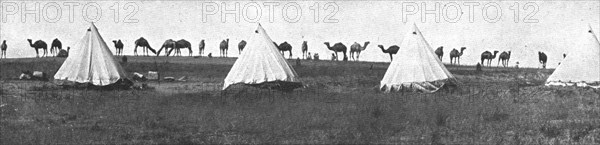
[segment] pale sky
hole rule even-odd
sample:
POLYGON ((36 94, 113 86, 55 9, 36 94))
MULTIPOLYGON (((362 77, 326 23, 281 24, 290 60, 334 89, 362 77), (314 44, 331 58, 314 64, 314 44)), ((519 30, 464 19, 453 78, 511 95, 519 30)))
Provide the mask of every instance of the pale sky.
MULTIPOLYGON (((83 17, 87 15, 90 19, 99 18, 95 23, 104 39, 114 53, 112 40, 121 39, 125 44, 124 54, 129 55, 133 54, 133 42, 140 37, 146 38, 156 50, 167 39, 186 39, 192 43, 194 55, 197 55, 199 40, 206 39, 205 55, 212 52, 214 57, 219 55, 218 44, 223 39, 230 38, 229 57, 238 56, 237 43, 243 39, 248 40, 256 27, 254 20, 258 14, 255 6, 261 6, 259 21, 272 39, 279 43, 286 41, 292 45, 294 58, 301 57, 301 44, 305 39, 309 43, 309 52, 320 54, 321 58, 329 59, 331 54, 322 42, 342 42, 349 48, 352 43, 370 41, 371 43, 361 55, 361 61, 389 61, 389 56, 381 52, 377 45, 381 44, 387 47, 401 43, 404 30, 403 14, 411 14, 413 4, 419 9, 412 15, 407 15, 407 21, 415 21, 427 41, 434 49, 444 45, 443 63, 449 63, 449 52, 454 48, 467 47, 461 60, 462 64, 473 65, 480 61, 480 56, 483 51, 512 51, 510 66, 519 60, 520 66, 538 67, 537 52, 542 51, 548 55, 548 67, 556 67, 561 60, 563 53, 568 53, 569 48, 577 47, 584 38, 589 24, 598 36, 600 29, 600 1, 533 1, 529 3, 520 1, 460 1, 456 2, 442 1, 425 1, 425 5, 420 1, 337 1, 332 3, 328 1, 228 1, 224 2, 228 10, 234 9, 235 3, 239 3, 239 12, 233 12, 241 15, 239 22, 235 22, 233 14, 226 14, 226 22, 221 22, 222 1, 153 1, 94 1, 76 2, 73 15, 73 22, 69 20, 69 6, 75 4, 65 1, 1 1, 0 14, 2 18, 0 25, 0 39, 7 40, 9 58, 27 57, 35 57, 35 52, 25 39, 44 40, 49 46, 54 38, 61 40, 64 48, 72 46, 83 37, 90 23, 83 17), (22 15, 23 6, 32 11, 36 3, 39 3, 40 21, 35 23, 35 14, 22 15), (439 22, 435 21, 434 14, 421 15, 423 5, 428 10, 436 10, 441 13, 439 22), (283 8, 287 8, 287 18, 293 21, 299 11, 300 18, 293 22, 287 22, 283 15, 283 8), (216 5, 215 15, 206 15, 206 23, 202 19, 204 14, 211 14, 211 4, 216 5), (273 22, 269 20, 269 5, 274 5, 273 22), (331 13, 336 22, 326 23, 322 21, 331 13), (123 22, 128 14, 137 20, 130 23, 123 22), (460 19, 455 19, 457 12, 456 5, 463 11, 460 19), (95 3, 102 11, 101 17, 96 17, 95 3), (487 18, 492 20, 485 21, 482 11, 488 5, 487 18), (56 18, 56 6, 60 6, 61 14, 60 19, 56 18), (319 22, 315 22, 315 10, 320 9, 318 16, 319 22), (469 5, 474 5, 473 15, 469 15, 469 5), (526 18, 538 21, 531 23, 523 23, 526 18), (519 15, 515 16, 516 8, 515 3, 518 3, 519 15), (114 14, 116 7, 120 8, 119 15, 114 14), (497 12, 494 6, 499 6, 502 12, 497 12), (436 2, 440 7, 434 9, 436 2), (113 19, 118 16, 118 23, 113 19), (336 5, 338 11, 333 13, 336 5), (469 17, 473 19, 471 23, 469 17)), ((187 54, 187 50, 183 50, 182 54, 187 54)), ((492 64, 498 63, 496 58, 492 64)))

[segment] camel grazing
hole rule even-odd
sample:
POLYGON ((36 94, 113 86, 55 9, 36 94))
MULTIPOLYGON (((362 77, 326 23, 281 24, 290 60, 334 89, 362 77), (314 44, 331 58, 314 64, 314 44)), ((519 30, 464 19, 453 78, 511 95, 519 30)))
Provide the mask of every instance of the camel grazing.
POLYGON ((390 57, 390 61, 394 60, 393 59, 393 55, 396 54, 397 54, 398 50, 399 52, 400 47, 396 45, 391 46, 386 50, 383 45, 378 45, 379 49, 380 47, 383 53, 388 53, 390 57))
POLYGON ((366 41, 362 47, 359 43, 355 42, 353 43, 355 44, 351 45, 350 56, 354 61, 359 60, 359 58, 361 51, 364 51, 370 43, 368 40, 367 43, 366 41), (354 59, 354 55, 356 52, 356 59, 354 59))
POLYGON ((157 56, 161 54, 159 53, 164 49, 165 56, 169 56, 170 54, 170 50, 171 50, 175 49, 176 45, 176 41, 175 41, 172 39, 167 39, 169 40, 165 40, 165 41, 162 45, 160 49, 159 50, 158 49, 157 56))
POLYGON ((243 40, 239 42, 238 46, 239 54, 241 54, 243 50, 247 43, 245 40, 243 40))
POLYGON ((340 58, 338 56, 338 52, 343 52, 344 56, 344 58, 347 58, 347 47, 343 44, 340 42, 337 43, 332 46, 331 47, 329 42, 324 42, 324 43, 327 47, 329 50, 334 51, 336 60, 339 60, 336 58, 340 58))
POLYGON ((114 45, 116 50, 116 54, 117 56, 122 55, 122 53, 124 45, 120 39, 118 40, 113 40, 114 45))
POLYGON ((62 48, 62 44, 56 37, 51 44, 50 51, 51 55, 56 56, 58 54, 59 50, 63 49, 62 48))
POLYGON ((546 69, 544 68, 546 68, 547 56, 544 52, 538 52, 538 57, 539 61, 542 65, 542 68, 546 69))
POLYGON ((494 51, 493 56, 491 52, 487 51, 486 51, 482 53, 481 56, 481 63, 484 67, 485 65, 484 61, 487 60, 488 60, 488 66, 491 66, 491 62, 496 56, 499 51, 494 51))
POLYGON ((511 51, 507 51, 509 52, 503 52, 500 54, 497 66, 499 66, 500 61, 502 61, 502 63, 503 67, 507 67, 509 64, 510 57, 511 55, 511 51))
POLYGON ((278 49, 282 54, 283 55, 284 55, 286 50, 287 51, 289 52, 289 58, 292 58, 292 47, 289 43, 284 41, 284 42, 277 46, 278 45, 276 45, 278 49))
POLYGON ((461 47, 461 51, 460 52, 456 49, 453 49, 450 53, 450 60, 451 64, 456 64, 460 65, 460 58, 463 54, 463 53, 466 48, 467 47, 461 47))
POLYGON ((36 52, 36 57, 39 57, 39 49, 43 49, 44 52, 42 57, 45 57, 47 54, 47 45, 44 41, 40 40, 38 40, 34 43, 32 45, 32 41, 31 39, 27 39, 27 40, 29 43, 30 47, 34 48, 36 52))
POLYGON ((151 47, 146 39, 142 37, 141 37, 135 41, 134 44, 135 44, 134 53, 135 56, 138 56, 137 50, 138 46, 142 48, 142 55, 149 56, 148 53, 149 55, 148 51, 150 51, 155 54, 159 54, 151 47))
POLYGON ((1 55, 0 53, 0 57, 1 59, 3 55, 5 59, 6 57, 6 53, 7 47, 6 40, 3 40, 2 44, 0 45, 1 55))
POLYGON ((229 39, 227 39, 220 42, 220 54, 222 58, 223 56, 227 57, 228 46, 229 44, 229 39))
POLYGON ((439 47, 435 50, 435 53, 438 57, 441 62, 442 60, 444 51, 443 53, 443 46, 441 46, 439 47))
POLYGON ((302 49, 303 57, 303 58, 307 58, 310 57, 310 53, 307 54, 308 50, 307 41, 303 41, 301 49, 302 49))
MULTIPOLYGON (((192 56, 193 52, 192 51, 192 47, 190 42, 184 39, 182 39, 175 42, 176 45, 175 46, 175 51, 176 51, 174 55, 174 56, 177 55, 181 56, 181 49, 183 48, 187 48, 189 51, 189 56, 192 56)), ((172 48, 171 51, 173 50, 172 48)), ((170 55, 170 50, 169 53, 170 55)))
POLYGON ((200 41, 199 46, 199 55, 202 56, 204 52, 205 42, 204 38, 203 40, 200 41))

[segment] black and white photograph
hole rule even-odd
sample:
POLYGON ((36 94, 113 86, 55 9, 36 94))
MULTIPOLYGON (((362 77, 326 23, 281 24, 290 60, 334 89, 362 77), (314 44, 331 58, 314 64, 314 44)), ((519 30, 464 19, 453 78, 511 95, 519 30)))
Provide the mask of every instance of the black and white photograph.
POLYGON ((111 144, 418 144, 444 145, 449 144, 600 144, 600 0, 542 0, 520 1, 496 0, 464 0, 456 1, 434 0, 415 1, 369 0, 221 0, 0 0, 0 145, 57 144, 62 145, 111 144))

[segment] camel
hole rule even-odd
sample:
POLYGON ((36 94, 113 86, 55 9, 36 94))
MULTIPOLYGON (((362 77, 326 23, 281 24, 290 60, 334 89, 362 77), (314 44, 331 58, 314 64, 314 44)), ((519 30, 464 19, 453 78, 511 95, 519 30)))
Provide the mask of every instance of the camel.
POLYGON ((141 37, 135 41, 134 55, 136 56, 138 55, 137 50, 138 46, 141 47, 142 47, 142 55, 149 56, 148 50, 155 54, 159 54, 151 47, 146 39, 142 37, 141 37))
POLYGON ((488 60, 488 66, 491 66, 491 62, 496 56, 499 51, 494 51, 493 56, 491 52, 487 51, 486 51, 482 53, 481 56, 481 63, 484 67, 485 65, 484 61, 487 60, 488 60))
POLYGON ((511 55, 511 51, 507 51, 509 52, 503 52, 500 54, 497 66, 499 66, 500 61, 502 61, 502 63, 503 67, 507 67, 509 64, 509 60, 511 55))
POLYGON ((460 58, 463 54, 463 53, 466 48, 467 47, 461 47, 461 51, 460 52, 456 49, 453 49, 450 53, 450 60, 451 64, 456 64, 460 65, 460 58), (454 62, 455 61, 457 62, 454 62))
POLYGON ((222 41, 221 40, 220 47, 220 54, 222 58, 224 56, 227 57, 228 46, 229 44, 229 39, 227 39, 222 41))
POLYGON ((539 61, 542 65, 542 68, 546 69, 544 68, 546 68, 547 56, 544 52, 538 52, 538 57, 539 61))
POLYGON ((364 51, 370 43, 368 40, 367 43, 366 41, 362 47, 359 43, 355 42, 353 43, 355 44, 351 45, 350 56, 354 61, 358 60, 360 55, 361 51, 364 51), (356 59, 354 59, 354 55, 356 52, 356 59))
MULTIPOLYGON (((179 51, 183 48, 188 48, 189 52, 189 56, 192 56, 192 47, 190 42, 184 39, 182 39, 175 42, 175 52, 174 56, 178 55, 181 56, 181 51, 179 51)), ((172 50, 173 52, 173 50, 172 48, 170 52, 169 50, 169 55, 172 50)))
POLYGON ((391 46, 386 50, 385 50, 383 45, 378 45, 379 49, 380 47, 383 53, 388 53, 390 57, 390 61, 394 60, 393 59, 393 55, 396 54, 397 54, 398 50, 399 52, 400 47, 396 45, 391 46))
POLYGON ((160 53, 164 48, 165 56, 169 56, 170 52, 170 50, 171 50, 175 49, 176 45, 176 41, 175 41, 172 39, 167 39, 169 40, 165 40, 165 41, 161 47, 158 51, 157 54, 157 56, 161 54, 160 53))
POLYGON ((307 41, 303 41, 302 46, 301 50, 302 48, 303 58, 307 58, 310 57, 310 53, 307 54, 308 50, 307 41))
POLYGON ((0 53, 0 57, 1 59, 3 55, 5 59, 6 57, 6 53, 7 47, 6 40, 3 40, 2 44, 0 45, 1 55, 0 53))
POLYGON ((244 40, 241 40, 243 41, 239 42, 238 47, 239 53, 240 55, 246 45, 248 43, 244 40))
POLYGON ((45 57, 47 54, 47 45, 44 41, 40 40, 38 40, 34 43, 32 45, 32 41, 31 39, 27 39, 27 40, 29 43, 30 47, 34 48, 36 52, 36 57, 40 58, 39 57, 39 49, 43 49, 44 51, 44 53, 42 57, 45 57))
POLYGON ((336 60, 339 60, 336 58, 340 58, 338 56, 338 52, 343 52, 344 56, 344 59, 347 59, 347 47, 343 44, 340 42, 337 43, 332 46, 331 47, 329 42, 324 42, 324 43, 327 47, 329 50, 334 51, 336 60))
POLYGON ((289 52, 289 58, 292 58, 292 47, 289 43, 284 41, 284 42, 277 46, 278 45, 276 45, 278 49, 282 54, 283 55, 284 55, 286 50, 287 51, 289 52))
POLYGON ((204 39, 200 41, 199 46, 199 55, 202 56, 203 52, 204 54, 205 40, 204 39))
POLYGON ((438 47, 435 51, 435 53, 438 57, 440 61, 442 61, 443 55, 443 46, 438 47))
POLYGON ((563 53, 563 59, 566 58, 566 54, 563 53))
POLYGON ((51 55, 56 56, 58 54, 59 50, 63 49, 62 48, 62 44, 56 37, 51 44, 50 51, 51 55))
POLYGON ((120 39, 118 40, 113 40, 114 45, 116 50, 116 54, 117 56, 122 55, 122 53, 124 45, 120 39))

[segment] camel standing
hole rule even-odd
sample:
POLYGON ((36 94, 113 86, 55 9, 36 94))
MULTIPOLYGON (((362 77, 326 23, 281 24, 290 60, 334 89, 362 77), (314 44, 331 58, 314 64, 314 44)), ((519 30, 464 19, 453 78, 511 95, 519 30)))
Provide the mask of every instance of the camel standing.
POLYGON ((6 40, 3 40, 2 44, 0 46, 1 53, 0 57, 1 59, 3 55, 5 59, 6 57, 6 53, 7 47, 6 40))
POLYGON ((134 51, 134 55, 136 56, 138 55, 137 50, 138 46, 141 47, 142 47, 142 55, 149 56, 148 53, 149 55, 148 51, 150 51, 155 54, 157 54, 155 50, 151 47, 146 39, 142 37, 141 37, 134 42, 135 46, 134 51))
POLYGON ((466 48, 467 47, 461 47, 461 51, 460 52, 456 49, 453 49, 450 53, 450 60, 451 64, 456 64, 460 65, 460 58, 463 54, 463 53, 466 48))
POLYGON ((199 55, 202 56, 204 52, 205 42, 204 38, 203 40, 200 41, 199 46, 199 55))
POLYGON ((494 51, 493 56, 491 52, 487 51, 486 51, 482 53, 481 56, 481 62, 482 66, 485 66, 484 60, 488 60, 488 66, 491 66, 491 62, 496 56, 499 51, 494 51))
POLYGON ((331 47, 329 42, 324 42, 324 43, 327 47, 329 50, 334 51, 336 59, 337 61, 338 59, 336 58, 340 58, 338 56, 338 52, 343 52, 344 56, 344 59, 347 59, 347 54, 346 56, 347 51, 347 47, 343 44, 340 42, 337 43, 332 46, 331 47))
POLYGON ((383 45, 378 45, 379 49, 380 47, 383 53, 388 53, 390 57, 390 61, 394 60, 393 59, 393 55, 396 54, 397 54, 398 50, 399 52, 400 47, 396 45, 391 46, 386 50, 383 45))
POLYGON ((239 42, 238 46, 239 54, 241 54, 243 50, 247 43, 245 40, 243 40, 239 42))
POLYGON ((34 43, 32 45, 32 41, 31 39, 27 39, 27 40, 29 43, 30 47, 34 48, 36 52, 36 57, 39 57, 39 49, 43 49, 44 53, 42 56, 43 57, 45 57, 47 54, 47 45, 44 41, 40 40, 38 40, 34 43))
POLYGON ((500 54, 497 66, 499 66, 500 61, 502 61, 502 63, 503 67, 507 67, 509 63, 509 60, 511 55, 511 51, 507 51, 509 52, 503 52, 500 54))
POLYGON ((50 51, 51 55, 56 56, 58 54, 59 50, 63 49, 62 48, 62 44, 56 37, 51 44, 50 51))
POLYGON ((157 55, 157 56, 161 54, 159 53, 164 49, 165 56, 169 56, 170 55, 170 51, 174 49, 175 49, 176 45, 176 41, 175 41, 172 39, 167 39, 162 45, 160 49, 158 50, 157 55))
POLYGON ((308 50, 307 41, 303 41, 302 46, 301 50, 302 48, 303 58, 307 58, 310 57, 310 53, 307 54, 308 50))
POLYGON ((122 53, 124 45, 120 39, 118 40, 113 40, 114 45, 116 50, 116 54, 117 56, 122 55, 122 53))
POLYGON ((504 51, 503 51, 498 58, 498 64, 496 64, 496 66, 500 66, 500 61, 502 61, 502 65, 503 67, 507 67, 508 65, 508 61, 510 60, 510 56, 511 52, 509 50, 508 52, 504 51))
POLYGON ((289 52, 289 58, 292 58, 292 47, 289 43, 284 41, 284 42, 277 46, 278 45, 276 45, 278 49, 282 54, 283 55, 284 55, 286 50, 287 51, 289 52))
POLYGON ((538 57, 539 61, 542 65, 542 68, 546 69, 544 68, 546 68, 547 56, 544 52, 538 52, 538 57))
POLYGON ((6 53, 7 47, 6 40, 3 40, 2 44, 0 45, 1 55, 0 53, 0 57, 1 59, 3 55, 5 59, 6 57, 6 53))
POLYGON ((359 43, 355 42, 353 43, 355 44, 351 45, 350 56, 353 60, 358 60, 360 55, 361 51, 364 51, 370 43, 368 40, 367 43, 366 41, 362 47, 359 43), (354 59, 354 55, 356 52, 356 59, 354 59))
POLYGON ((229 39, 227 39, 222 41, 221 40, 220 47, 220 54, 222 58, 224 56, 227 57, 228 46, 229 44, 229 39))
POLYGON ((441 46, 439 47, 435 50, 435 53, 438 57, 441 62, 442 60, 444 51, 443 53, 443 46, 441 46))
POLYGON ((187 48, 189 51, 189 56, 192 56, 192 47, 190 42, 184 39, 182 39, 175 42, 175 48, 170 50, 168 54, 172 53, 170 52, 174 50, 175 50, 175 52, 174 56, 178 56, 177 55, 181 56, 181 49, 183 48, 187 48))

